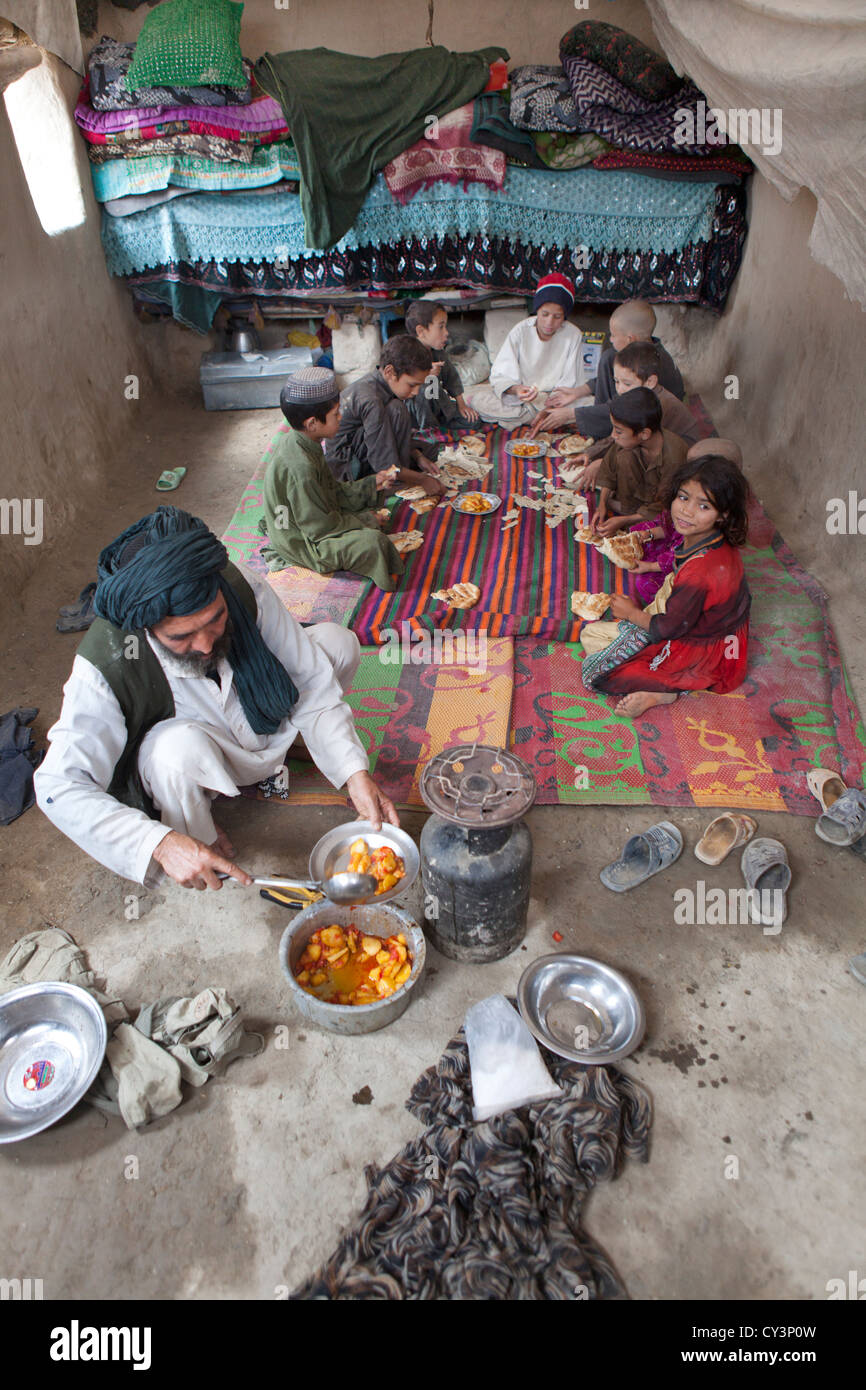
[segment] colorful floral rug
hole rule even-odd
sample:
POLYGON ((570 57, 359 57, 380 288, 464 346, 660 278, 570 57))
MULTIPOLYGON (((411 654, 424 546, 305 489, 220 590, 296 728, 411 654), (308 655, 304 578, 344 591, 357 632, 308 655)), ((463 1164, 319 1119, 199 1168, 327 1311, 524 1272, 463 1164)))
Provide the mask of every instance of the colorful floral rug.
MULTIPOLYGON (((439 663, 422 659, 428 655, 419 643, 408 638, 405 644, 365 650, 348 701, 354 711, 356 727, 370 758, 370 770, 383 790, 399 805, 423 805, 417 787, 423 768, 432 757, 452 745, 476 741, 502 747, 507 746, 511 706, 514 651, 511 639, 489 639, 483 633, 474 650, 462 651, 459 642, 439 653, 439 663)), ((258 789, 258 799, 280 799, 288 804, 346 804, 345 793, 336 791, 309 762, 290 761, 288 791, 272 783, 258 789)))
POLYGON ((838 770, 849 785, 863 785, 866 762, 866 731, 853 698, 829 615, 826 595, 796 559, 758 503, 751 510, 749 543, 743 557, 753 598, 748 678, 740 689, 725 697, 704 692, 682 695, 673 705, 656 707, 636 721, 613 715, 613 700, 585 690, 579 674, 584 651, 580 645, 516 640, 511 747, 534 768, 542 804, 637 804, 714 806, 815 815, 816 804, 806 786, 806 772, 816 765, 838 770))

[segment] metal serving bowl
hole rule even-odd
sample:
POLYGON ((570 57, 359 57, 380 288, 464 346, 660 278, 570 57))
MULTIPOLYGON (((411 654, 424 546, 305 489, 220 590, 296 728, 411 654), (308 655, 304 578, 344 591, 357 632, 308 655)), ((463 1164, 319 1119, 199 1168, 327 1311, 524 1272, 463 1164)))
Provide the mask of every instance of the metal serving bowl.
POLYGON ((451 505, 453 509, 462 515, 481 518, 491 516, 500 508, 502 499, 498 495, 485 492, 471 491, 459 494, 451 499, 451 505), (468 497, 483 497, 489 504, 488 509, 481 511, 475 511, 465 505, 468 497))
POLYGON ((645 1016, 640 1000, 628 980, 616 970, 598 961, 578 955, 555 954, 541 957, 527 967, 519 982, 517 996, 520 1013, 536 1038, 545 1046, 564 1058, 587 1065, 604 1065, 621 1060, 639 1047, 645 1030, 645 1016))
POLYGON ((44 982, 21 987, 0 997, 0 1144, 25 1139, 45 1129, 71 1110, 89 1088, 102 1062, 107 1042, 107 1030, 104 1015, 96 1000, 81 987, 58 982, 44 982))
POLYGON ((370 821, 358 820, 334 828, 325 834, 312 849, 309 862, 309 877, 318 882, 331 876, 348 870, 350 845, 360 838, 365 839, 371 850, 388 844, 404 861, 405 876, 392 888, 374 898, 376 905, 386 903, 409 889, 417 877, 420 869, 420 857, 418 849, 411 837, 403 830, 386 824, 378 831, 373 831, 370 821))
POLYGON ((381 898, 377 903, 352 907, 323 902, 304 909, 286 929, 280 942, 279 959, 294 1004, 305 1019, 332 1032, 351 1036, 377 1031, 401 1016, 408 1007, 413 989, 421 976, 425 961, 425 940, 423 932, 407 913, 390 905, 380 906, 381 898), (370 1004, 358 1005, 330 1004, 305 991, 294 978, 293 970, 314 931, 328 925, 355 926, 365 934, 384 938, 404 932, 413 961, 412 971, 407 981, 394 994, 370 1004))

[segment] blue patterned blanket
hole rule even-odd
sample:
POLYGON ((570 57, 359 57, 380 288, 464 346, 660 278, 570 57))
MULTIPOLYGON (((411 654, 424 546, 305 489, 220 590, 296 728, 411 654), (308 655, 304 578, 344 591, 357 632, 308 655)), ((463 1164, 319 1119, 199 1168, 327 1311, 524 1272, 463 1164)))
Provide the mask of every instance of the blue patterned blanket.
MULTIPOLYGON (((716 193, 715 185, 650 179, 622 170, 541 171, 510 166, 501 193, 473 183, 466 189, 442 183, 416 195, 405 207, 395 202, 380 174, 375 180, 353 227, 333 250, 340 251, 434 237, 469 235, 503 239, 538 249, 586 246, 593 254, 676 253, 689 244, 711 240, 716 193)), ((116 275, 131 275, 176 262, 277 262, 321 254, 305 246, 300 196, 281 189, 250 194, 195 194, 121 219, 103 214, 102 235, 109 271, 116 275)))

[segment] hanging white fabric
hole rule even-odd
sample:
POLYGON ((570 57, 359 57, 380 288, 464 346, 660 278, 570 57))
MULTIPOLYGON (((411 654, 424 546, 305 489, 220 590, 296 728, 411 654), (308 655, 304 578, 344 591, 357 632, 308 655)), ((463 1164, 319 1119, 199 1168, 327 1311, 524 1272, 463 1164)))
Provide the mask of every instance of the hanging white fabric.
POLYGON ((809 242, 812 256, 840 279, 848 295, 866 308, 866 166, 862 157, 866 124, 866 8, 857 0, 754 0, 646 0, 655 32, 664 53, 679 73, 687 74, 706 95, 708 106, 736 114, 734 124, 741 124, 747 111, 751 133, 760 137, 743 145, 757 167, 788 202, 805 185, 819 203, 809 242))

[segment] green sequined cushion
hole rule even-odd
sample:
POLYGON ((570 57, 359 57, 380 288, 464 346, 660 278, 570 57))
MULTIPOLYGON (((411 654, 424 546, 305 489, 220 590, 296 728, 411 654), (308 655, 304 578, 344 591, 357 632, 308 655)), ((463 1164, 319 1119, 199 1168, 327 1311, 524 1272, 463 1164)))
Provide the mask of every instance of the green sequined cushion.
POLYGON ((220 85, 242 87, 246 84, 239 38, 243 4, 228 0, 164 0, 145 19, 135 49, 133 60, 126 77, 126 84, 130 90, 163 85, 220 85))

